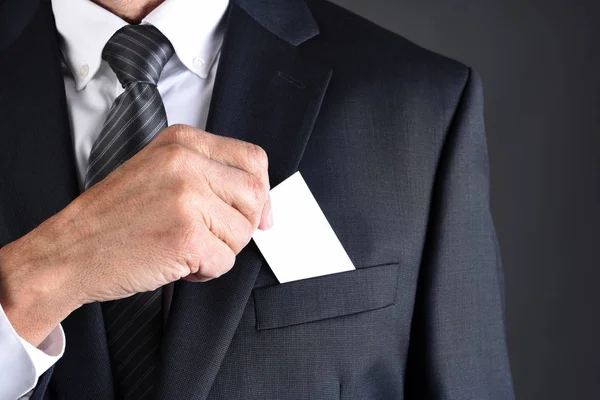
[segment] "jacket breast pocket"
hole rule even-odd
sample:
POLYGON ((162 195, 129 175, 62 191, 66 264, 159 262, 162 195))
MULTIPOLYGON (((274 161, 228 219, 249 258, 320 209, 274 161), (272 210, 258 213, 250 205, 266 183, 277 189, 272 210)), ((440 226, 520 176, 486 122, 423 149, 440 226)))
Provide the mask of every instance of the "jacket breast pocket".
POLYGON ((257 330, 277 328, 364 312, 389 306, 395 303, 396 295, 399 264, 386 264, 366 268, 281 284, 253 289, 257 330))

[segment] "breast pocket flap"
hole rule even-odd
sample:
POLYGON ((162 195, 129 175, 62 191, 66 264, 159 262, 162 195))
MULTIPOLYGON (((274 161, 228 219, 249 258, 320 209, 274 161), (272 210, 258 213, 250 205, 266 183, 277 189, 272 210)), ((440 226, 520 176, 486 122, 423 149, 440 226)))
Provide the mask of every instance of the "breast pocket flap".
POLYGON ((372 267, 362 268, 346 272, 254 289, 253 293, 255 306, 257 330, 277 328, 348 315, 386 307, 395 303, 399 264, 386 264, 372 267))

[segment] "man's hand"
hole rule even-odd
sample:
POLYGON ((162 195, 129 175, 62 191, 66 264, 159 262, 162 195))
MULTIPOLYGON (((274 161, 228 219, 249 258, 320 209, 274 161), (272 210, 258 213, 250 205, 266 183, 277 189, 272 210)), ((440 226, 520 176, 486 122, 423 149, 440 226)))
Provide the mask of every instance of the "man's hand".
POLYGON ((20 239, 0 249, 0 300, 7 315, 20 335, 35 345, 39 344, 59 322, 75 309, 85 303, 118 299, 140 292, 149 291, 182 278, 191 281, 204 281, 221 276, 233 266, 237 254, 248 244, 255 229, 268 229, 272 224, 266 154, 260 147, 245 142, 215 135, 186 126, 177 125, 168 128, 145 148, 99 183, 82 194, 63 210, 20 239))

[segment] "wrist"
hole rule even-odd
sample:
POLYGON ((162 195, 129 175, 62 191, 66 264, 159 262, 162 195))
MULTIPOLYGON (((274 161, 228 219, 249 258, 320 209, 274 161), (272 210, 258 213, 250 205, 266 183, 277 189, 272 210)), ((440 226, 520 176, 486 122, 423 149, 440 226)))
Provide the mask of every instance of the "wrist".
POLYGON ((36 347, 75 309, 80 306, 74 301, 75 297, 70 292, 66 271, 60 266, 53 266, 49 257, 43 255, 33 240, 27 236, 0 248, 0 304, 14 329, 21 337, 36 347))

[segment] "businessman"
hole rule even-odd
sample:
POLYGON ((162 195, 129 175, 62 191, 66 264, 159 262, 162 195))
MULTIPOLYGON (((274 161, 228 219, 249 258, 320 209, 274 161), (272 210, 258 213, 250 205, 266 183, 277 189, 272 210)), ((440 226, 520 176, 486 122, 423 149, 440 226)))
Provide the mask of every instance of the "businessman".
MULTIPOLYGON (((489 206, 489 182, 480 79, 468 67, 425 50, 333 4, 317 0, 3 0, 0 9, 0 399, 102 400, 119 399, 513 399, 505 336, 503 286, 500 257, 489 206), (299 170, 356 269, 280 284, 251 238, 254 232, 278 225, 268 191, 299 170)), ((298 245, 288 258, 309 250, 298 245)))

